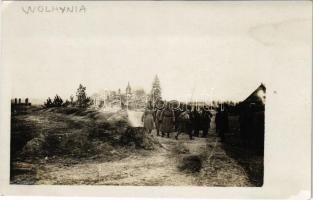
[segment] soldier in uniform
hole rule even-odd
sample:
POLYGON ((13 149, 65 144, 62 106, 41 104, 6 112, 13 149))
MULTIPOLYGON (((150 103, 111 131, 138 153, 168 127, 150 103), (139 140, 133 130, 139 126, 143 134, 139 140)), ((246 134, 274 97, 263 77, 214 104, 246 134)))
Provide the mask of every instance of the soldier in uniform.
POLYGON ((161 127, 162 123, 161 118, 161 114, 164 107, 164 101, 160 100, 156 101, 155 105, 155 109, 154 116, 155 124, 157 135, 158 136, 160 136, 161 127))
POLYGON ((194 139, 193 138, 192 131, 192 123, 190 118, 191 114, 191 106, 187 106, 187 109, 182 111, 178 118, 179 123, 178 124, 178 128, 177 135, 175 137, 176 141, 177 140, 179 135, 183 132, 187 133, 189 136, 190 140, 194 139))
POLYGON ((196 137, 199 137, 200 125, 200 114, 196 107, 194 107, 192 112, 191 115, 192 128, 194 132, 194 134, 192 134, 196 137))
POLYGON ((155 117, 155 125, 157 133, 157 136, 159 136, 162 120, 161 122, 161 117, 162 109, 156 108, 155 117))
POLYGON ((179 122, 178 117, 179 119, 179 116, 183 111, 180 106, 178 107, 175 109, 174 108, 175 121, 174 125, 175 131, 178 131, 179 122))
POLYGON ((161 128, 162 136, 163 138, 165 133, 166 133, 168 138, 169 138, 169 133, 173 132, 174 124, 175 120, 175 116, 174 112, 171 107, 169 103, 167 103, 164 109, 161 113, 161 124, 162 122, 161 128))
POLYGON ((146 132, 151 133, 154 127, 154 111, 152 105, 151 101, 150 103, 149 101, 148 104, 146 108, 142 117, 142 121, 144 122, 144 128, 146 132))

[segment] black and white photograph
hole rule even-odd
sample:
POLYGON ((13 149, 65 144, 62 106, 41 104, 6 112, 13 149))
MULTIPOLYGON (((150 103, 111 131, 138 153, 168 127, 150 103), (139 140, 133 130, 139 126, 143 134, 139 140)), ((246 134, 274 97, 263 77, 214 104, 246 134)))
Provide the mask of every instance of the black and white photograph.
MULTIPOLYGON (((284 153, 280 148, 291 147, 288 133, 281 129, 271 129, 283 121, 290 125, 300 120, 297 113, 301 111, 303 117, 308 116, 310 87, 300 87, 303 82, 309 83, 310 79, 312 44, 312 4, 303 2, 298 4, 294 2, 236 2, 231 5, 227 2, 159 2, 155 1, 137 2, 26 2, 9 3, 3 13, 2 27, 3 61, 9 82, 10 105, 9 120, 9 185, 113 186, 183 186, 202 187, 263 188, 271 177, 264 172, 270 172, 278 160, 271 162, 280 153, 284 153), (304 104, 296 103, 299 107, 286 103, 278 103, 286 93, 292 98, 303 95, 304 104), (295 114, 285 115, 279 104, 295 114), (281 117, 275 118, 275 112, 280 113, 281 117)), ((292 132, 301 139, 295 142, 295 154, 291 153, 290 157, 298 155, 299 163, 307 171, 306 161, 299 152, 308 153, 308 145, 299 146, 301 141, 308 136, 308 129, 302 132, 292 132)), ((305 176, 294 180, 305 181, 305 176)))

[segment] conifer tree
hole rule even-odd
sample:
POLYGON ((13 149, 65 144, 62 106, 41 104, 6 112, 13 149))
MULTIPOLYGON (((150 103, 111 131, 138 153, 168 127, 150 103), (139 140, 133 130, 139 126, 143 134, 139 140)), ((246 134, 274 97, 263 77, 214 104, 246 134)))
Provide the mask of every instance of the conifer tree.
POLYGON ((161 87, 159 79, 157 75, 156 75, 152 84, 151 95, 151 100, 154 104, 157 100, 162 99, 161 92, 161 87))
POLYGON ((86 91, 86 87, 85 87, 81 84, 80 84, 78 89, 77 90, 76 94, 77 100, 77 105, 80 107, 84 107, 84 108, 88 107, 91 102, 90 98, 87 97, 86 91))

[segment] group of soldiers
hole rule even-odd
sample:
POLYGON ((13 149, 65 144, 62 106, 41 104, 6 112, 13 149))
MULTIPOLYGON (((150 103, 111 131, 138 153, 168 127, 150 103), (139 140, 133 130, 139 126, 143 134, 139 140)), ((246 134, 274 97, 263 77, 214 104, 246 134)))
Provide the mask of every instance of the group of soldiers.
MULTIPOLYGON (((206 106, 196 106, 180 104, 179 106, 174 106, 170 102, 164 103, 163 107, 154 107, 150 101, 147 106, 142 117, 143 124, 146 132, 151 133, 154 128, 156 129, 157 136, 161 136, 164 137, 165 135, 169 138, 171 132, 176 132, 175 139, 177 139, 182 132, 188 134, 191 141, 195 137, 200 137, 200 133, 202 130, 202 137, 207 137, 210 126, 211 120, 213 116, 208 107, 206 106)), ((220 127, 225 125, 221 121, 223 116, 218 115, 218 119, 219 121, 215 123, 220 127)))

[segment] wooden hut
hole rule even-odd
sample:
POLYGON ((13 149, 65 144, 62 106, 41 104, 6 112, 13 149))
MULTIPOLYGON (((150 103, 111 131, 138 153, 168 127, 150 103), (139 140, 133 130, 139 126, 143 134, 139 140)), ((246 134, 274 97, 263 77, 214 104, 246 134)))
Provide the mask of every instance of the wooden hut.
POLYGON ((256 90, 243 101, 240 104, 240 131, 241 139, 245 147, 259 151, 263 152, 264 146, 264 132, 265 102, 265 98, 266 88, 262 83, 256 90))

